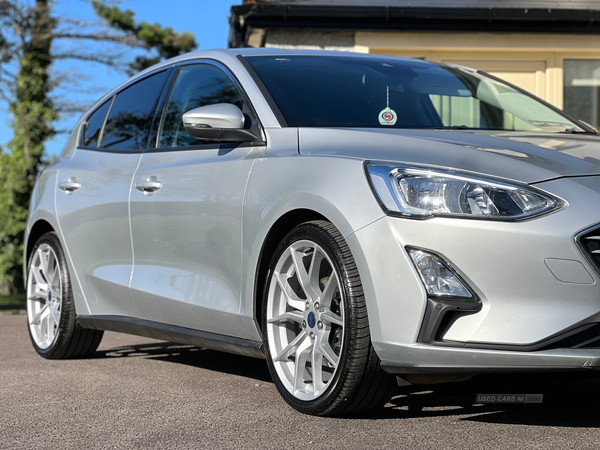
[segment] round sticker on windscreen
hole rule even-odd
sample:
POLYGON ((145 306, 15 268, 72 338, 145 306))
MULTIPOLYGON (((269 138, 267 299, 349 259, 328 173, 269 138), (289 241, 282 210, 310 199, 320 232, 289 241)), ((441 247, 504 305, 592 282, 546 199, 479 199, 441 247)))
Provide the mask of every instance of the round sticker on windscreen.
POLYGON ((379 123, 382 125, 387 125, 394 126, 397 120, 397 115, 395 111, 388 107, 384 108, 379 114, 379 123))

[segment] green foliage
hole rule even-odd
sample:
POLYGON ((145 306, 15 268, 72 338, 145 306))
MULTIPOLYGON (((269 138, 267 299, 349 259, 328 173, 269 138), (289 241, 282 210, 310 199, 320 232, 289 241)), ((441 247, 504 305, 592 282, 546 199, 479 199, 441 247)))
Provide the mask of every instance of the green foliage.
MULTIPOLYGON (((53 86, 50 75, 51 63, 60 56, 52 53, 52 42, 62 38, 71 39, 104 41, 156 51, 156 56, 139 56, 130 64, 131 72, 136 72, 152 65, 164 58, 169 58, 194 49, 197 45, 191 33, 178 33, 169 28, 162 28, 159 24, 135 23, 133 11, 108 6, 97 0, 93 0, 92 5, 99 16, 121 35, 69 32, 59 30, 61 22, 52 16, 53 0, 35 0, 35 7, 19 0, 0 0, 0 80, 11 88, 0 90, 2 97, 8 100, 14 136, 7 149, 0 148, 0 296, 13 293, 23 286, 22 269, 23 242, 27 212, 37 173, 43 165, 44 144, 56 134, 53 125, 58 116, 57 108, 51 97, 53 86), (1 63, 12 63, 17 69, 15 78, 8 83, 1 63)), ((110 64, 114 60, 88 54, 83 48, 67 57, 110 64)))
POLYGON ((24 36, 24 41, 20 62, 20 69, 16 79, 16 95, 10 106, 14 136, 9 145, 10 152, 0 150, 0 294, 13 293, 22 283, 22 264, 23 238, 29 201, 43 153, 45 141, 54 135, 53 122, 57 116, 48 94, 51 89, 48 70, 51 64, 50 51, 52 40, 52 31, 55 26, 54 20, 50 17, 48 0, 37 0, 35 8, 32 13, 32 26, 24 36))
POLYGON ((164 28, 158 24, 152 24, 145 22, 136 24, 134 18, 134 13, 130 10, 121 11, 117 6, 110 7, 98 0, 93 0, 92 4, 98 16, 102 17, 111 26, 116 29, 132 34, 139 42, 142 47, 148 50, 153 49, 157 51, 158 55, 154 57, 142 56, 138 56, 130 66, 130 74, 136 73, 153 65, 164 59, 168 59, 193 50, 198 46, 192 33, 177 33, 171 27, 164 28))
POLYGON ((4 296, 0 296, 0 304, 24 304, 26 299, 24 294, 14 294, 12 295, 4 296))

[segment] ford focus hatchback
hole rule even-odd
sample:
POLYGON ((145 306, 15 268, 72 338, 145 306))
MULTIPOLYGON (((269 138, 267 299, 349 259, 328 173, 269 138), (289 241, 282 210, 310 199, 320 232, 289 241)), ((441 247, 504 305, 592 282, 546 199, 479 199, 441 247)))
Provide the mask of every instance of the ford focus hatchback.
POLYGON ((284 399, 300 412, 318 415, 338 415, 364 412, 385 404, 395 391, 397 375, 416 383, 434 375, 443 381, 485 372, 592 369, 600 367, 600 207, 600 140, 594 129, 519 89, 486 74, 468 68, 407 59, 333 52, 240 49, 191 53, 150 68, 105 95, 78 122, 58 160, 41 173, 31 199, 25 249, 28 326, 34 349, 45 358, 76 358, 96 350, 104 330, 124 332, 266 359, 273 381, 284 399))

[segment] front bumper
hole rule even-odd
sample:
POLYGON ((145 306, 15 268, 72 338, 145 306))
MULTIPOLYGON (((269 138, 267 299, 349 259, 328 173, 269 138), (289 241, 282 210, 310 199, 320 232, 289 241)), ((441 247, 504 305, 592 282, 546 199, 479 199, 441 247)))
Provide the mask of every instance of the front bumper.
POLYGON ((580 348, 589 335, 569 342, 567 338, 600 323, 600 279, 598 270, 575 243, 575 235, 600 223, 600 209, 589 205, 600 205, 600 176, 554 180, 537 186, 566 200, 567 204, 557 212, 524 222, 504 222, 443 218, 420 220, 385 217, 346 238, 356 260, 365 291, 373 345, 385 369, 393 373, 435 373, 501 371, 570 370, 600 366, 600 342, 580 348), (427 294, 406 251, 408 245, 435 252, 449 262, 481 300, 480 311, 454 312, 444 322, 431 343, 422 342, 420 335, 427 312, 427 294))

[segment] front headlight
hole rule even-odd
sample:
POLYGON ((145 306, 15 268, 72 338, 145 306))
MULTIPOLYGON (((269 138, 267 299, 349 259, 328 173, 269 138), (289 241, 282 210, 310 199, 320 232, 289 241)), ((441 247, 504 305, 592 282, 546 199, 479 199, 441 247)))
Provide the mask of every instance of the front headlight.
POLYGON ((407 166, 368 162, 367 169, 372 187, 380 202, 387 211, 409 217, 424 218, 435 216, 447 216, 502 220, 518 220, 545 213, 558 208, 562 205, 561 200, 530 186, 469 176, 458 172, 407 166))

